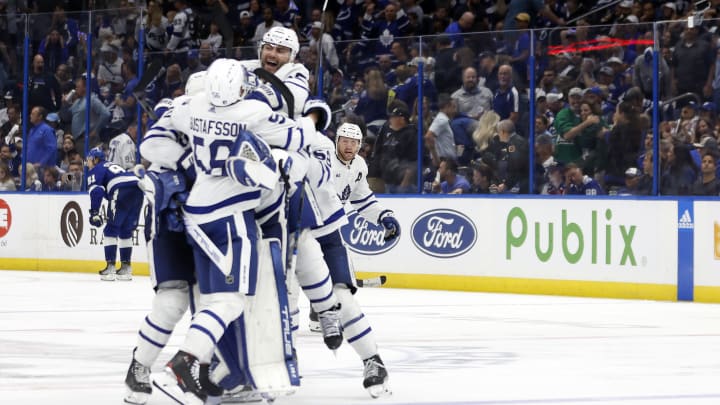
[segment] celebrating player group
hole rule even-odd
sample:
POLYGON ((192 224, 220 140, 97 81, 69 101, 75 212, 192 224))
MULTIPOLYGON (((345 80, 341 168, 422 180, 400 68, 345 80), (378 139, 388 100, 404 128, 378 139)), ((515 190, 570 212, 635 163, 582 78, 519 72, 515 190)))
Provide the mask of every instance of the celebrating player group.
POLYGON ((127 375, 125 403, 145 404, 153 391, 162 392, 182 404, 205 404, 270 399, 295 392, 299 385, 298 359, 295 348, 300 290, 308 298, 326 346, 333 351, 346 341, 358 354, 364 366, 363 387, 374 397, 389 394, 388 374, 378 351, 373 331, 354 296, 357 284, 338 228, 347 223, 345 203, 367 219, 385 227, 388 240, 400 236, 400 227, 391 210, 384 209, 367 186, 367 166, 359 155, 364 125, 360 122, 344 122, 337 128, 335 143, 323 134, 333 117, 326 103, 309 98, 308 69, 294 61, 300 45, 294 31, 277 26, 266 33, 258 47, 258 60, 217 59, 207 70, 190 76, 183 96, 159 102, 153 111, 157 118, 144 137, 139 151, 150 166, 136 168, 137 184, 150 205, 145 223, 150 269, 155 294, 151 310, 142 320, 127 375), (160 373, 149 373, 180 319, 190 309, 192 322, 178 351, 160 373))

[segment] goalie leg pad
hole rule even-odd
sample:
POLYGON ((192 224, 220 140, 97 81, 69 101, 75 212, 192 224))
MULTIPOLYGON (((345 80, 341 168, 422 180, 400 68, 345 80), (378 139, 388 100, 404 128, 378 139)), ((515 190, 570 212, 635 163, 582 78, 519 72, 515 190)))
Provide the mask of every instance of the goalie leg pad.
POLYGON ((146 367, 151 367, 168 341, 173 330, 189 307, 189 290, 187 282, 181 281, 164 283, 160 285, 153 300, 152 309, 143 321, 139 329, 135 359, 146 367))
POLYGON ((189 284, 195 284, 194 267, 194 261, 192 249, 188 243, 184 233, 165 231, 160 230, 147 244, 148 259, 152 284, 155 288, 165 282, 170 281, 182 280, 189 284))
POLYGON ((208 294, 201 299, 202 306, 195 315, 188 331, 185 341, 179 350, 195 355, 203 363, 210 363, 214 347, 223 335, 229 324, 240 316, 244 308, 244 295, 240 293, 233 293, 228 292, 208 294))
POLYGON ((310 232, 303 231, 298 240, 298 251, 296 275, 299 283, 303 291, 308 298, 313 308, 319 313, 331 308, 336 305, 338 301, 333 292, 332 287, 332 282, 327 265, 324 261, 320 245, 312 236, 310 232))
POLYGON ((339 229, 329 234, 316 239, 320 244, 325 261, 328 267, 331 278, 334 285, 343 284, 354 294, 357 290, 355 277, 352 269, 350 260, 347 253, 347 250, 341 238, 339 229))
POLYGON ((377 354, 378 350, 374 334, 370 325, 354 295, 343 285, 336 285, 334 288, 335 293, 341 303, 341 319, 343 326, 343 334, 346 340, 353 348, 363 360, 371 357, 377 354))

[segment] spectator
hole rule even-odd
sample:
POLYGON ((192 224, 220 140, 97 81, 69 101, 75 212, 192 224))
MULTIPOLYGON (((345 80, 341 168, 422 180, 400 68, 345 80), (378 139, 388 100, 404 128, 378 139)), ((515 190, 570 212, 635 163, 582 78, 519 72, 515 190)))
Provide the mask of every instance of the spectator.
POLYGON ((66 173, 61 176, 62 186, 62 191, 80 191, 82 186, 83 174, 83 164, 81 160, 74 160, 69 163, 66 173))
POLYGON ((545 195, 565 195, 566 179, 565 175, 566 167, 561 163, 555 162, 557 163, 547 168, 547 181, 540 190, 540 194, 545 195))
POLYGON ((622 196, 642 195, 646 195, 641 188, 642 184, 642 180, 644 176, 642 171, 635 167, 629 167, 625 172, 625 182, 624 187, 622 187, 617 191, 617 195, 622 196))
POLYGON ((570 195, 604 195, 605 192, 597 181, 588 176, 583 174, 582 170, 576 163, 570 163, 566 165, 565 179, 566 177, 565 194, 570 195))
MULTIPOLYGON (((199 60, 200 64, 206 66, 210 66, 214 60, 214 56, 210 45, 206 43, 201 43, 198 50, 199 60)), ((256 53, 253 54, 256 55, 256 53)))
POLYGON ((622 101, 617 107, 614 117, 614 124, 608 138, 608 142, 607 163, 605 181, 608 186, 622 186, 623 182, 622 178, 627 169, 634 166, 643 146, 643 135, 639 125, 639 117, 632 105, 627 101, 622 101))
POLYGON ((378 125, 378 123, 373 124, 374 121, 383 121, 387 116, 387 110, 389 94, 381 73, 377 67, 372 67, 367 70, 365 76, 366 89, 361 94, 354 112, 362 117, 369 126, 378 125))
POLYGON ((455 50, 452 46, 450 36, 446 35, 440 35, 435 42, 436 48, 435 57, 436 61, 435 74, 435 87, 442 90, 456 88, 463 85, 461 78, 462 75, 459 66, 455 60, 455 50))
POLYGON ((97 75, 98 84, 102 87, 103 86, 110 85, 111 95, 114 99, 115 94, 120 93, 125 83, 123 79, 122 70, 123 60, 118 56, 119 50, 117 43, 104 42, 100 49, 102 53, 102 63, 99 64, 97 75))
POLYGON ((19 169, 21 160, 21 156, 17 152, 15 148, 15 144, 10 145, 6 144, 0 144, 0 163, 5 164, 8 168, 10 174, 14 177, 19 177, 19 169))
POLYGON ((223 35, 219 31, 218 25, 214 20, 210 24, 210 31, 207 37, 203 41, 204 43, 208 43, 211 47, 214 54, 218 54, 221 46, 223 45, 223 35))
POLYGON ((7 111, 8 121, 3 124, 0 128, 0 145, 5 144, 9 145, 13 143, 16 135, 21 134, 21 116, 19 106, 10 104, 7 108, 6 113, 7 111))
POLYGON ((717 165, 717 155, 711 151, 705 151, 702 156, 702 163, 700 173, 701 175, 693 185, 692 192, 693 195, 711 196, 716 196, 720 195, 720 180, 716 177, 717 165))
POLYGON ((499 86, 499 66, 495 55, 489 52, 484 52, 479 56, 480 60, 480 67, 478 73, 479 78, 478 81, 479 85, 485 86, 493 92, 497 90, 499 86))
POLYGON ((337 69, 339 65, 339 60, 333 38, 326 32, 321 32, 322 26, 322 22, 314 22, 311 29, 310 33, 309 46, 311 47, 321 48, 321 54, 323 58, 323 63, 333 69, 337 69))
POLYGON ((528 187, 528 145, 527 140, 515 132, 515 126, 512 120, 506 119, 501 121, 497 125, 497 133, 492 139, 487 149, 482 158, 483 162, 487 163, 494 168, 495 173, 495 177, 498 181, 497 187, 499 193, 527 193, 528 187))
MULTIPOLYGON (((148 50, 153 53, 158 53, 163 51, 166 49, 168 40, 168 22, 167 17, 163 16, 161 7, 156 3, 149 5, 144 21, 145 25, 145 45, 148 50)), ((136 36, 139 35, 140 24, 137 24, 136 29, 136 36)))
POLYGON ((54 75, 46 73, 44 67, 44 57, 39 54, 34 56, 31 74, 29 75, 28 88, 29 96, 28 103, 29 107, 39 106, 43 107, 46 111, 59 111, 61 100, 61 94, 59 85, 55 79, 54 75))
POLYGON ((426 147, 429 151, 432 158, 433 166, 438 167, 443 159, 457 160, 457 156, 453 132, 451 127, 450 122, 457 114, 457 105, 455 100, 444 93, 439 96, 438 106, 440 110, 432 122, 424 137, 426 147))
POLYGON ((15 191, 16 189, 15 181, 9 170, 8 166, 4 162, 0 160, 0 191, 15 191))
POLYGON ((233 29, 228 17, 230 9, 224 0, 206 0, 207 7, 206 9, 211 22, 210 30, 211 32, 210 36, 214 36, 216 38, 219 36, 222 40, 218 46, 213 49, 217 52, 220 47, 226 48, 226 54, 228 54, 233 45, 233 29), (217 28, 212 28, 214 24, 217 28))
POLYGON ((263 18, 263 22, 256 26, 254 35, 252 40, 255 45, 260 44, 265 33, 272 28, 277 27, 282 27, 283 25, 279 22, 274 19, 273 12, 272 8, 268 7, 264 7, 262 11, 263 18))
POLYGON ((253 45, 252 40, 255 32, 256 26, 253 22, 249 11, 242 11, 239 16, 240 20, 238 27, 234 29, 235 35, 235 43, 240 46, 249 46, 253 45))
MULTIPOLYGON (((69 117, 70 120, 63 118, 63 120, 71 122, 71 132, 75 138, 76 149, 80 151, 84 150, 84 141, 86 134, 85 129, 86 125, 85 115, 86 107, 86 77, 81 77, 76 80, 76 85, 75 94, 65 103, 64 110, 61 114, 69 117)), ((90 98, 90 123, 89 142, 92 147, 99 142, 99 131, 107 125, 110 119, 110 112, 103 104, 93 92, 90 98)))
POLYGON ((19 178, 22 178, 23 167, 26 173, 25 178, 25 185, 22 189, 26 191, 31 191, 38 192, 42 191, 42 182, 39 180, 37 172, 34 166, 30 163, 26 163, 20 170, 19 178))
POLYGON ((681 142, 662 141, 660 145, 661 157, 661 166, 660 193, 663 195, 691 195, 693 184, 697 178, 698 170, 692 159, 689 148, 685 143, 681 142))
POLYGON ((40 43, 38 54, 42 55, 47 66, 47 71, 51 72, 55 72, 59 65, 66 63, 68 58, 68 51, 62 37, 57 29, 52 29, 50 32, 40 43))
POLYGON ((600 117, 593 114, 589 114, 584 121, 580 117, 583 91, 576 87, 570 90, 568 97, 569 101, 568 106, 562 109, 555 118, 554 123, 555 129, 558 135, 556 142, 556 152, 555 156, 558 161, 566 164, 577 161, 582 155, 581 151, 575 139, 578 136, 587 128, 600 123, 600 117))
POLYGON ((27 161, 37 167, 44 166, 55 166, 57 159, 57 140, 53 129, 45 122, 46 110, 42 107, 33 107, 30 116, 30 122, 31 126, 27 139, 27 161))
MULTIPOLYGON (((310 20, 305 24, 300 33, 302 38, 306 40, 310 40, 310 32, 313 26, 313 23, 317 22, 321 22, 322 14, 321 9, 317 8, 313 8, 310 14, 310 20)), ((337 33, 338 21, 342 17, 338 13, 335 23, 336 27, 330 27, 336 31, 337 33)), ((352 34, 346 39, 352 39, 352 34)))
POLYGON ((199 33, 194 32, 195 28, 195 19, 198 18, 190 7, 188 7, 187 0, 174 0, 174 6, 176 10, 172 23, 172 28, 170 38, 165 49, 165 54, 172 54, 170 59, 184 66, 186 62, 187 53, 192 44, 193 36, 199 33))
POLYGON ((129 172, 137 163, 137 122, 131 121, 125 132, 114 137, 109 143, 109 150, 108 161, 116 164, 129 172))
POLYGON ((398 10, 397 4, 392 3, 388 3, 382 12, 383 18, 378 18, 375 13, 375 8, 376 4, 373 2, 365 2, 365 12, 361 24, 362 32, 360 46, 368 46, 365 44, 371 44, 370 53, 375 56, 390 53, 390 48, 388 45, 393 43, 395 38, 407 36, 409 27, 409 20, 402 9, 398 10))
POLYGON ((368 177, 375 179, 370 183, 375 185, 373 191, 391 193, 411 193, 416 191, 417 143, 417 130, 415 126, 409 124, 410 111, 407 105, 396 99, 389 107, 389 119, 378 132, 369 166, 368 177))
MULTIPOLYGON (((632 85, 640 88, 647 99, 653 99, 653 75, 654 69, 652 64, 653 58, 653 54, 652 47, 647 47, 641 55, 637 56, 633 65, 633 78, 632 85)), ((670 94, 672 79, 668 65, 663 58, 659 58, 659 65, 660 69, 659 74, 659 98, 664 99, 670 94)))
POLYGON ((188 78, 193 74, 199 72, 207 70, 207 66, 201 63, 199 59, 199 54, 198 50, 190 50, 188 53, 187 67, 181 71, 181 79, 183 83, 186 83, 188 78))
POLYGON ((52 128, 57 144, 57 149, 61 149, 65 132, 60 126, 60 121, 59 117, 57 113, 48 113, 45 119, 47 124, 52 128))
POLYGON ((493 93, 487 88, 479 84, 478 79, 477 72, 474 67, 466 67, 462 73, 462 87, 451 94, 451 96, 457 103, 458 112, 465 114, 471 118, 478 119, 483 113, 492 109, 493 97, 493 93))
POLYGON ((66 134, 63 139, 59 155, 60 157, 57 163, 57 165, 61 170, 66 171, 68 166, 72 159, 73 154, 77 154, 75 147, 74 140, 71 134, 66 134))
POLYGON ((535 173, 535 192, 538 193, 546 187, 549 177, 549 169, 557 164, 553 157, 554 151, 554 144, 551 136, 547 134, 536 135, 535 142, 535 152, 536 156, 535 173))
POLYGON ((500 66, 498 70, 498 87, 494 95, 493 102, 493 110, 499 115, 502 120, 508 119, 512 120, 514 124, 518 122, 519 118, 519 93, 512 83, 512 67, 506 64, 500 66))
POLYGON ((458 167, 457 163, 454 159, 442 158, 437 173, 437 178, 433 185, 433 192, 445 194, 464 194, 470 192, 470 185, 467 179, 463 176, 458 174, 458 167))
POLYGON ((299 11, 293 1, 292 5, 289 0, 276 0, 275 5, 275 20, 282 24, 284 27, 295 30, 298 28, 295 23, 299 13, 299 11))
POLYGON ((53 192, 62 191, 61 187, 61 183, 59 179, 60 175, 58 169, 53 166, 43 168, 43 177, 42 192, 53 192))
MULTIPOLYGON (((492 168, 486 164, 482 163, 474 163, 473 166, 473 181, 469 193, 474 194, 491 194, 491 186, 493 178, 493 173, 492 168)), ((497 188, 495 186, 495 192, 497 192, 497 188)))
POLYGON ((55 78, 58 83, 61 90, 69 85, 72 85, 72 77, 68 65, 64 64, 59 64, 55 72, 55 78))
POLYGON ((712 96, 712 86, 715 70, 715 54, 708 43, 703 39, 698 37, 699 27, 687 27, 684 32, 681 40, 675 45, 671 67, 673 94, 680 95, 689 92, 696 94, 700 98, 712 96))
POLYGON ((515 18, 516 28, 522 32, 517 33, 517 38, 512 45, 512 49, 510 63, 515 73, 518 80, 517 83, 522 89, 525 89, 529 80, 528 73, 528 60, 530 53, 530 35, 531 31, 528 30, 530 23, 530 15, 524 12, 516 14, 515 18))
POLYGON ((465 11, 457 21, 450 23, 448 27, 445 29, 445 33, 448 34, 451 39, 451 46, 454 48, 461 48, 464 44, 464 34, 469 33, 471 30, 475 22, 475 15, 469 11, 465 11))

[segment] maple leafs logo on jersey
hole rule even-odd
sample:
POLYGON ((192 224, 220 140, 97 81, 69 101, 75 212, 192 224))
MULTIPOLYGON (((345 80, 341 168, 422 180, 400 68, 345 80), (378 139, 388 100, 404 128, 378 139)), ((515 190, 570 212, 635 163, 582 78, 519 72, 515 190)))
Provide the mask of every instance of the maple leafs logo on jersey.
POLYGON ((350 195, 351 191, 349 185, 345 185, 347 186, 343 189, 341 196, 341 201, 347 201, 350 195))

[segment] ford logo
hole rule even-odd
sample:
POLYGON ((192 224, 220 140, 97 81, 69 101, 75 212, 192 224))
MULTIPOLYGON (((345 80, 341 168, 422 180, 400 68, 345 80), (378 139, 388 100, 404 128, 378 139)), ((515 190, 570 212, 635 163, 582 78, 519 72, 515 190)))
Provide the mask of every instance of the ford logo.
POLYGON ((445 209, 436 209, 425 213, 415 220, 411 230, 413 244, 425 254, 435 257, 447 258, 459 256, 465 253, 473 247, 477 238, 477 232, 474 223, 465 215, 456 211, 445 209))
POLYGON ((377 225, 366 220, 356 212, 353 212, 348 215, 348 223, 343 226, 340 230, 343 239, 351 251, 366 255, 375 255, 383 253, 393 248, 399 242, 399 237, 387 242, 384 241, 385 230, 381 225, 377 225))

